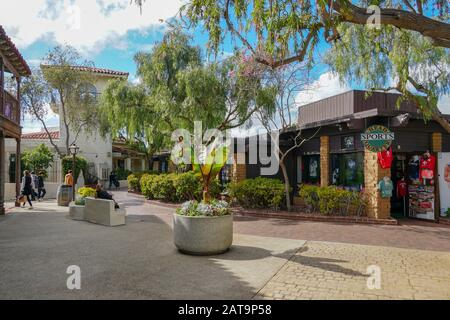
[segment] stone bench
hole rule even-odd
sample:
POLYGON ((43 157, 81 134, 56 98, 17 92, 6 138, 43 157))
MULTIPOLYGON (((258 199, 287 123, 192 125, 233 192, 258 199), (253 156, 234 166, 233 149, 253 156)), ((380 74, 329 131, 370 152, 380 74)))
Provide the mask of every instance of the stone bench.
POLYGON ((98 199, 88 197, 86 198, 85 207, 84 217, 86 221, 97 224, 108 226, 116 226, 125 225, 125 209, 115 209, 114 201, 110 200, 98 199))

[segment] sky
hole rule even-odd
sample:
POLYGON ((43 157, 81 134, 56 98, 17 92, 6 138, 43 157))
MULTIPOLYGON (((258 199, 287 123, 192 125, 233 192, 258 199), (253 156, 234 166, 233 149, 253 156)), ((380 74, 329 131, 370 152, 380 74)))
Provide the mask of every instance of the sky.
MULTIPOLYGON (((164 22, 176 16, 180 7, 185 0, 149 0, 145 2, 142 13, 137 6, 130 5, 130 0, 1 0, 0 23, 16 45, 30 66, 36 66, 40 64, 42 57, 55 46, 59 44, 69 44, 75 47, 86 59, 94 62, 97 67, 129 72, 129 81, 137 81, 136 74, 136 67, 133 58, 136 53, 142 51, 150 51, 155 43, 161 40, 167 26, 164 22)), ((329 71, 325 66, 319 64, 314 70, 312 76, 314 80, 309 89, 298 96, 299 103, 306 104, 351 89, 349 86, 341 84, 329 71)), ((204 47, 208 36, 200 29, 193 32, 193 42, 204 47)), ((41 125, 26 118, 24 122, 24 132, 31 132, 40 131, 41 125)), ((58 126, 57 115, 50 112, 47 118, 48 126, 58 126)), ((450 97, 445 97, 441 102, 441 110, 450 113, 450 97)), ((229 41, 224 43, 223 54, 233 51, 233 43, 229 41)), ((327 46, 321 42, 319 51, 323 52, 327 46)), ((242 129, 241 134, 249 133, 249 129, 242 129)))

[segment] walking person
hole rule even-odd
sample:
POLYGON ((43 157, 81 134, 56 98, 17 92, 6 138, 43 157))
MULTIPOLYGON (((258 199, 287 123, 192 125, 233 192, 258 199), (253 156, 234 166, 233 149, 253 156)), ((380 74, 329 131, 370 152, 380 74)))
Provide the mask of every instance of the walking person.
POLYGON ((44 195, 45 197, 46 191, 44 181, 45 172, 43 171, 42 170, 39 174, 38 179, 38 202, 43 201, 44 195))
MULTIPOLYGON (((30 196, 31 196, 33 191, 32 186, 32 178, 28 170, 25 170, 23 175, 21 187, 21 191, 22 195, 26 196, 28 202, 30 206, 29 210, 33 209, 33 207, 30 196)), ((25 202, 23 206, 24 208, 25 206, 25 202)))
POLYGON ((110 175, 109 176, 109 189, 111 190, 113 185, 117 184, 116 183, 115 180, 116 182, 116 176, 114 171, 111 171, 110 175))
POLYGON ((37 192, 36 192, 38 189, 38 178, 34 171, 31 172, 32 186, 32 193, 31 195, 32 201, 36 201, 36 196, 38 196, 37 192))

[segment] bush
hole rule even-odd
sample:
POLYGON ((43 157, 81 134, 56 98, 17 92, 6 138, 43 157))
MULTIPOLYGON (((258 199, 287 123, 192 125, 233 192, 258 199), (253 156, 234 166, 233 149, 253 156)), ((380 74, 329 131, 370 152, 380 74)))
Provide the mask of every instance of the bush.
POLYGON ((96 190, 92 188, 88 187, 83 187, 78 189, 78 193, 82 198, 91 197, 96 197, 96 190))
POLYGON ((269 208, 275 210, 279 210, 285 199, 285 187, 281 180, 258 177, 254 179, 249 179, 236 183, 231 183, 229 186, 229 192, 231 197, 240 205, 245 208, 269 208))
POLYGON ((201 181, 198 175, 193 172, 188 172, 186 173, 179 174, 174 178, 173 183, 178 201, 200 200, 202 196, 202 186, 201 181))
POLYGON ((139 182, 140 182, 138 177, 134 174, 130 174, 127 178, 128 184, 128 190, 131 191, 139 191, 140 189, 139 182))
POLYGON ((124 169, 120 168, 116 169, 115 171, 117 179, 118 180, 126 180, 129 175, 133 173, 129 170, 124 169))
POLYGON ((313 211, 319 211, 321 214, 328 215, 338 214, 343 215, 349 215, 353 214, 362 215, 367 204, 364 194, 346 190, 333 186, 321 187, 309 185, 302 185, 299 191, 299 195, 312 210, 313 211))
MULTIPOLYGON (((144 174, 140 179, 140 190, 145 197, 149 199, 157 199, 172 202, 179 202, 191 200, 195 200, 200 201, 202 198, 202 185, 201 178, 193 172, 186 172, 188 173, 177 174, 173 173, 169 174, 162 174, 158 175, 152 174, 144 174)), ((217 198, 221 191, 220 182, 216 179, 210 183, 210 193, 212 198, 217 198)))
POLYGON ((144 171, 142 172, 136 172, 129 175, 128 175, 127 179, 128 183, 128 187, 129 191, 133 191, 140 192, 141 190, 141 181, 140 183, 141 178, 145 175, 156 175, 159 173, 155 171, 144 171))

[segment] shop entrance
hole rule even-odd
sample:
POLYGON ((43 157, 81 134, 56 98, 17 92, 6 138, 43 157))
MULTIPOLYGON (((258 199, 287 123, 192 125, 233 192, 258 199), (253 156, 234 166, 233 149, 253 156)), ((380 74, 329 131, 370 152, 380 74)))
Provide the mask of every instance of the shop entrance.
POLYGON ((395 153, 391 167, 391 178, 394 185, 394 189, 391 200, 391 216, 395 218, 416 218, 430 220, 435 220, 435 196, 436 170, 435 155, 430 155, 432 156, 424 161, 423 156, 424 152, 402 153, 395 153), (421 165, 426 168, 427 162, 429 165, 431 161, 433 170, 421 169, 421 165))

